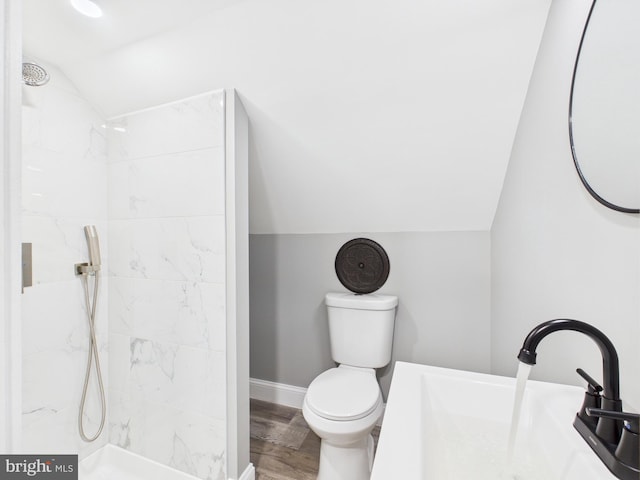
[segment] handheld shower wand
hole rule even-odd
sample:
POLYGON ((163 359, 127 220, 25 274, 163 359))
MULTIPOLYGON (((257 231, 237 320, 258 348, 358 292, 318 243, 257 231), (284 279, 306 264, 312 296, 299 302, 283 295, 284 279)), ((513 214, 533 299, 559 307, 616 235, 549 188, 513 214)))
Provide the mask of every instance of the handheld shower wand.
POLYGON ((94 225, 88 225, 84 227, 84 230, 88 246, 89 256, 90 260, 89 264, 99 269, 101 263, 99 241, 97 230, 94 225))
POLYGON ((85 235, 87 243, 89 256, 89 263, 81 263, 75 264, 76 275, 95 275, 101 268, 101 260, 98 234, 95 225, 86 225, 84 228, 85 235))
POLYGON ((79 432, 82 439, 87 442, 91 442, 97 439, 103 430, 106 419, 106 402, 98 351, 95 328, 96 309, 99 287, 99 274, 101 263, 98 234, 95 225, 88 225, 84 227, 89 253, 89 263, 75 264, 76 273, 81 276, 83 281, 90 333, 87 364, 78 417, 79 432), (101 419, 98 431, 91 438, 85 434, 83 420, 86 399, 92 364, 94 360, 101 401, 101 419), (93 289, 93 302, 91 302, 89 292, 89 276, 94 276, 93 289))

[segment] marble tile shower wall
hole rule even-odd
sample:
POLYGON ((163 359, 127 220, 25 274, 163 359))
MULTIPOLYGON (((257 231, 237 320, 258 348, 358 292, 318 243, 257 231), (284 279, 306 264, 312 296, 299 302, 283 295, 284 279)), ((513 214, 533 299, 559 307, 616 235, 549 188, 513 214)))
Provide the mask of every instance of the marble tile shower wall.
POLYGON ((226 430, 225 383, 225 222, 224 97, 221 91, 118 118, 108 122, 109 163, 108 168, 110 287, 109 293, 110 403, 110 442, 144 456, 204 479, 225 479, 226 430))
MULTIPOLYGON (((103 119, 79 94, 59 70, 46 65, 51 77, 50 83, 43 87, 24 87, 23 130, 22 213, 23 241, 33 243, 33 287, 25 289, 22 299, 23 331, 22 451, 26 453, 79 453, 83 457, 106 443, 108 439, 106 434, 92 444, 83 443, 78 435, 77 416, 87 356, 89 332, 81 280, 74 273, 73 264, 89 260, 82 226, 95 223, 100 235, 103 263, 107 264, 107 174, 106 133, 103 119)), ((96 319, 97 336, 105 380, 107 375, 107 295, 108 281, 103 274, 96 319)), ((86 427, 88 434, 95 432, 99 421, 99 402, 96 387, 89 391, 86 427)))

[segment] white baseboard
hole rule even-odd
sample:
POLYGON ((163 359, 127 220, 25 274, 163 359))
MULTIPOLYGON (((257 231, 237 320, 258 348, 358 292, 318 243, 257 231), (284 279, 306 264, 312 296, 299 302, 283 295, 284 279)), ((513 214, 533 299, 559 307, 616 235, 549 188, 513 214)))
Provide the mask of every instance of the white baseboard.
POLYGON ((238 480, 255 480, 255 469, 252 463, 249 463, 249 464, 238 480))
MULTIPOLYGON (((302 409, 303 404, 307 389, 302 387, 294 386, 251 378, 250 381, 250 398, 276 404, 302 409)), ((381 426, 384 416, 384 408, 386 408, 386 403, 383 406, 383 412, 377 424, 381 426)))
POLYGON ((288 385, 257 379, 250 378, 250 398, 276 404, 302 409, 304 399, 307 389, 302 387, 288 385))

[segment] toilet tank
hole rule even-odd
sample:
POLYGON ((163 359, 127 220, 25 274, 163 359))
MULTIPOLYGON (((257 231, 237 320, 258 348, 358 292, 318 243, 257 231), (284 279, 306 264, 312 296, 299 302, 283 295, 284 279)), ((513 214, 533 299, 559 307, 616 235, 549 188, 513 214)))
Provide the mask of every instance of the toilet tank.
POLYGON ((379 368, 388 364, 391 359, 391 355, 396 308, 398 301, 397 296, 375 294, 329 293, 325 297, 325 302, 327 306, 332 357, 337 363, 353 366, 367 368, 379 368))

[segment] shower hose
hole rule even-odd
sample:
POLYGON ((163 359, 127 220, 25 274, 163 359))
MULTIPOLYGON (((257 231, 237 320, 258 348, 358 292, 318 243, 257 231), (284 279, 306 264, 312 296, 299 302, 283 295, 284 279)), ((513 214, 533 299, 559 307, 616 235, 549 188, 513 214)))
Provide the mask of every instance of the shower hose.
POLYGON ((82 439, 86 442, 91 442, 97 439, 100 435, 103 429, 106 418, 106 408, 105 395, 99 358, 95 329, 95 321, 99 282, 99 274, 96 270, 94 274, 93 291, 93 304, 90 300, 88 274, 82 274, 85 297, 90 334, 88 354, 86 370, 83 389, 78 418, 79 432, 82 439), (97 379, 100 393, 101 409, 101 419, 99 427, 94 436, 88 437, 85 433, 83 423, 83 417, 85 408, 85 404, 92 365, 94 358, 97 379))

